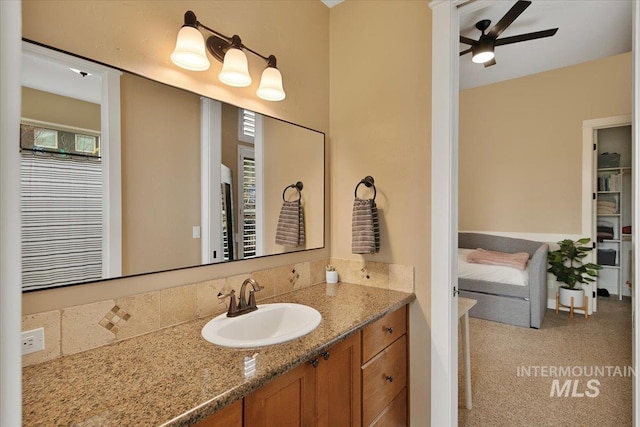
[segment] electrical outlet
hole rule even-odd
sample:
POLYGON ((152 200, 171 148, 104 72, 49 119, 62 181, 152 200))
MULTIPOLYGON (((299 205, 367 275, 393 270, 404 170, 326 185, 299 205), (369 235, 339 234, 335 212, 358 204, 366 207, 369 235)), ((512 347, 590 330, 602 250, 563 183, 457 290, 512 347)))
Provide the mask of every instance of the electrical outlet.
POLYGON ((21 339, 22 355, 24 355, 44 350, 44 330, 42 327, 37 329, 22 332, 21 339))
POLYGON ((193 226, 193 230, 192 235, 194 239, 199 238, 201 237, 200 226, 193 226))

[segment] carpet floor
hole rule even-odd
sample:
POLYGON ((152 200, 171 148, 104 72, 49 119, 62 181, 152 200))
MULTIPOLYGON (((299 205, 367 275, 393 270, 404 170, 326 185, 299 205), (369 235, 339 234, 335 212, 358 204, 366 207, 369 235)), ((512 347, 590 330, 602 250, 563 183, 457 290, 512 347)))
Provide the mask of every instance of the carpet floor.
POLYGON ((463 358, 459 356, 459 426, 479 427, 518 426, 632 426, 632 394, 631 301, 627 297, 621 301, 613 297, 598 299, 598 311, 587 319, 577 314, 571 320, 567 312, 556 313, 548 309, 540 330, 523 328, 485 320, 470 318, 470 325, 473 409, 465 409, 464 370, 463 358))

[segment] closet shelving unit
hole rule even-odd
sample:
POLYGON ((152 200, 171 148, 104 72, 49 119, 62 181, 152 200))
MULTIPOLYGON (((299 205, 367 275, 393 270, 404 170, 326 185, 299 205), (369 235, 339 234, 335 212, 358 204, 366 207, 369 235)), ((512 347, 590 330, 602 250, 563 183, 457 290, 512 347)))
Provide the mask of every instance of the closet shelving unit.
POLYGON ((631 234, 623 232, 624 227, 632 224, 632 177, 630 163, 630 130, 628 141, 624 136, 624 127, 619 128, 604 129, 598 130, 596 156, 606 153, 620 153, 620 163, 615 167, 598 167, 595 179, 594 190, 596 203, 595 210, 597 222, 596 227, 606 225, 612 227, 613 235, 608 238, 598 238, 595 245, 597 255, 597 261, 603 268, 599 273, 598 288, 605 288, 620 299, 624 296, 631 295, 626 285, 629 275, 630 268, 631 234), (602 250, 615 251, 615 258, 603 256, 602 250), (615 203, 615 210, 610 210, 611 202, 615 203), (605 207, 600 202, 607 202, 605 207))

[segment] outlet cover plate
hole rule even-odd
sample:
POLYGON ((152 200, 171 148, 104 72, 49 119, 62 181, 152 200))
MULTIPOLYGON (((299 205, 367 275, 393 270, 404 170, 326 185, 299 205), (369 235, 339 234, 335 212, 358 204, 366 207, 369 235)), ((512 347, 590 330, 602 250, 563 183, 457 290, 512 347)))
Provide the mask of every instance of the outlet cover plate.
POLYGON ((44 350, 44 328, 32 329, 34 330, 23 331, 21 335, 21 341, 22 355, 24 355, 44 350))

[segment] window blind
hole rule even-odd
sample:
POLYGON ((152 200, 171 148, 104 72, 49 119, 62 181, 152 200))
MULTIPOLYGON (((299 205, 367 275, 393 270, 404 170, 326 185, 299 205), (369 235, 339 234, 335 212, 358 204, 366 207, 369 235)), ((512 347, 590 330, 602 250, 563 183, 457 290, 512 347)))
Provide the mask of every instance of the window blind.
POLYGON ((102 279, 102 176, 100 158, 82 158, 73 156, 41 155, 26 151, 21 154, 21 201, 22 223, 22 277, 24 290, 32 290, 57 285, 65 285, 102 279))
POLYGON ((238 140, 244 142, 248 143, 253 144, 255 140, 256 113, 250 110, 240 109, 240 113, 238 119, 238 140))
POLYGON ((243 194, 242 218, 243 224, 243 254, 244 258, 256 257, 256 212, 255 181, 256 177, 255 170, 255 159, 242 156, 242 176, 243 180, 242 184, 243 194))

